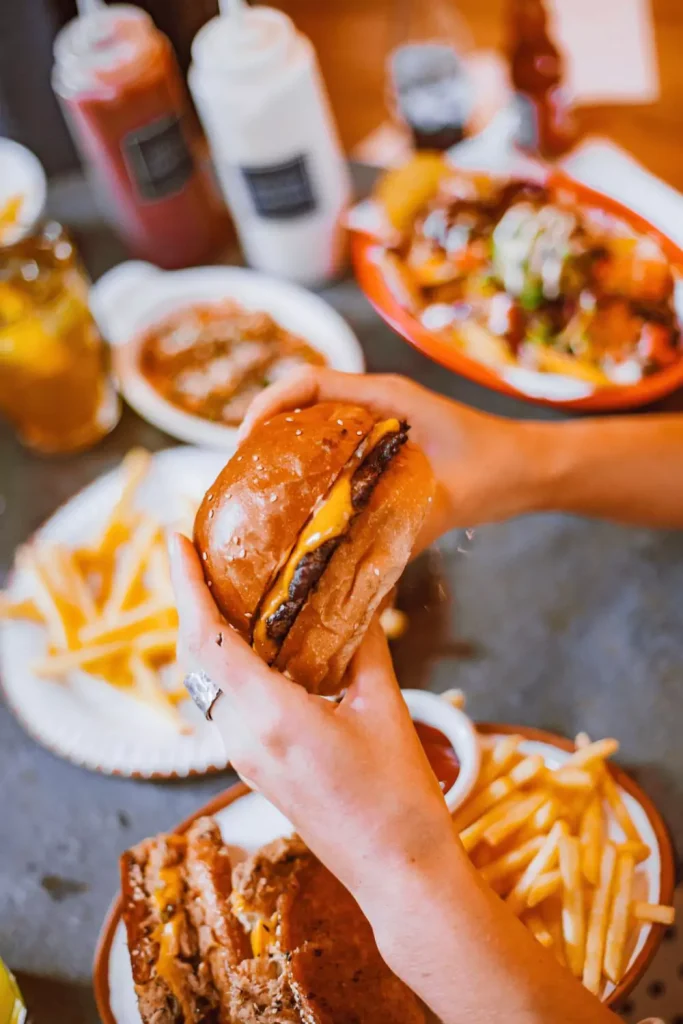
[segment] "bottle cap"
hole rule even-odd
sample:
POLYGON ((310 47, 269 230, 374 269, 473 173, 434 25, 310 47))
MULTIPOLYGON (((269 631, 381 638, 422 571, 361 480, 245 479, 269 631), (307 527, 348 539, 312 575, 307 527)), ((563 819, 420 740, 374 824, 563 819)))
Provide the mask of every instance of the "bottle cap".
POLYGON ((94 74, 109 71, 134 60, 140 51, 141 29, 147 30, 153 23, 148 14, 139 8, 129 4, 114 4, 107 6, 83 2, 79 5, 80 15, 69 22, 56 37, 54 45, 55 70, 62 90, 77 91, 90 85, 94 74))
POLYGON ((201 70, 224 75, 239 75, 272 68, 283 63, 296 30, 292 20, 282 12, 265 6, 247 7, 242 3, 223 1, 221 15, 208 22, 196 36, 192 46, 193 63, 201 70))

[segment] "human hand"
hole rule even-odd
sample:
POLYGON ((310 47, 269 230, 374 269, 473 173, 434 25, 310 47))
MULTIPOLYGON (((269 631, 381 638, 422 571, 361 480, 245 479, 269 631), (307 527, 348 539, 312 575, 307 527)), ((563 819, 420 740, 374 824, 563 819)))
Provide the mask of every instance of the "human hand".
POLYGON ((221 616, 204 581, 201 564, 192 543, 176 534, 170 544, 173 579, 180 619, 179 652, 187 667, 204 670, 223 691, 212 714, 224 737, 233 767, 254 788, 260 791, 287 816, 309 847, 356 897, 375 927, 389 931, 389 925, 376 919, 387 874, 397 886, 405 871, 428 870, 459 851, 443 796, 420 743, 396 681, 385 638, 378 626, 371 629, 350 668, 346 695, 338 705, 313 695, 266 665, 221 616))
POLYGON ((474 1021, 568 1024, 589 1020, 608 1024, 614 1017, 542 948, 476 873, 455 834, 443 796, 428 764, 395 679, 385 639, 378 628, 371 629, 350 667, 347 693, 339 705, 314 695, 268 667, 220 615, 204 580, 201 564, 190 540, 175 534, 170 545, 173 580, 180 620, 179 653, 188 668, 204 670, 224 692, 214 706, 214 719, 226 741, 234 768, 287 816, 309 847, 354 895, 371 924, 383 959, 446 1024, 474 1021))
POLYGON ((256 424, 286 410, 328 400, 345 401, 367 407, 380 417, 397 416, 407 420, 411 428, 411 438, 420 445, 430 460, 437 482, 437 490, 430 514, 417 545, 419 551, 450 528, 472 526, 506 518, 532 507, 534 483, 534 425, 506 420, 483 413, 429 391, 406 378, 394 375, 354 375, 311 366, 295 373, 265 391, 254 400, 241 427, 240 438, 246 437, 256 424))

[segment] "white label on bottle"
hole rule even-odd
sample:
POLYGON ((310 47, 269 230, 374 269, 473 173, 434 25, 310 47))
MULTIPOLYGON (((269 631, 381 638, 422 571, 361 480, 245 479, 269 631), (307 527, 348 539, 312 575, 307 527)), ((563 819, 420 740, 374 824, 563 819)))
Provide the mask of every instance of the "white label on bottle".
POLYGON ((240 171, 257 214, 262 218, 277 220, 290 219, 312 213, 316 210, 317 202, 308 170, 306 156, 302 154, 279 164, 255 167, 240 167, 240 171))

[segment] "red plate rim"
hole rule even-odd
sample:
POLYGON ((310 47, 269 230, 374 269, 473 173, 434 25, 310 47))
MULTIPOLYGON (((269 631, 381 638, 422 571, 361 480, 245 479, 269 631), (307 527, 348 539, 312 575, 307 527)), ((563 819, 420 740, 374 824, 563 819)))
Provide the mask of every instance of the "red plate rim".
MULTIPOLYGON (((663 818, 651 800, 638 784, 621 768, 610 763, 609 768, 616 783, 636 800, 643 808, 653 829, 659 845, 661 865, 660 878, 660 901, 668 905, 673 901, 675 885, 675 859, 672 842, 663 818)), ((103 1024, 117 1024, 110 1007, 109 974, 109 962, 114 935, 121 916, 121 897, 117 894, 110 907, 98 938, 93 965, 93 985, 97 1008, 103 1024)), ((664 932, 664 926, 653 924, 642 950, 606 1002, 608 1006, 613 1006, 630 993, 650 964, 661 943, 664 932)), ((475 724, 481 734, 508 734, 521 735, 525 740, 541 742, 571 752, 576 748, 571 740, 549 731, 531 727, 486 722, 475 724)), ((251 791, 244 783, 237 783, 215 797, 172 830, 177 833, 184 833, 198 817, 216 814, 251 791)))
MULTIPOLYGON (((585 412, 614 411, 636 408, 655 402, 683 386, 683 354, 672 366, 651 375, 636 384, 603 388, 584 398, 568 401, 532 397, 518 390, 488 367, 464 354, 421 324, 412 314, 402 307, 389 288, 379 263, 374 260, 372 253, 382 245, 370 236, 355 232, 352 241, 352 259, 358 285, 382 319, 410 344, 424 355, 443 366, 489 389, 545 406, 585 412)), ((571 192, 576 201, 607 212, 629 224, 632 228, 655 238, 674 267, 683 271, 683 250, 666 235, 644 218, 618 201, 575 180, 562 172, 556 171, 549 174, 548 183, 554 191, 563 190, 571 192)))

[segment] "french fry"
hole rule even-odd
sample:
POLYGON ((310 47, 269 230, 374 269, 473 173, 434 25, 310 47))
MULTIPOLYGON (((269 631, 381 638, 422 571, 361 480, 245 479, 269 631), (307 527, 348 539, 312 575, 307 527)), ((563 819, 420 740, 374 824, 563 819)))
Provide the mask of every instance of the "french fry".
POLYGON ((78 636, 83 644, 106 643, 117 641, 131 642, 144 634, 177 627, 177 609, 173 606, 161 605, 154 599, 107 621, 100 619, 83 628, 78 636))
POLYGON ((633 857, 636 864, 641 863, 649 857, 652 851, 650 847, 642 841, 627 840, 616 844, 617 854, 627 854, 633 857))
POLYGON ((603 967, 604 974, 616 985, 621 979, 628 928, 635 863, 633 857, 623 853, 617 861, 605 948, 603 967))
POLYGON ((537 853, 543 843, 543 836, 534 836, 519 846, 498 857, 480 870, 482 877, 491 884, 505 878, 513 872, 526 867, 537 853))
POLYGON ((74 618, 73 611, 52 585, 38 551, 33 547, 26 547, 17 554, 17 563, 24 571, 28 571, 32 576, 35 602, 46 624, 50 641, 57 648, 68 649, 76 647, 78 643, 79 618, 74 618))
POLYGON ((583 970, 586 934, 585 929, 585 909, 581 874, 580 846, 577 838, 562 834, 559 839, 559 860, 563 886, 562 923, 566 955, 569 968, 575 976, 581 977, 583 970))
POLYGON ((545 800, 545 793, 541 791, 527 795, 516 807, 509 808, 506 814, 489 824, 483 834, 483 840, 491 846, 497 846, 523 826, 545 800))
POLYGON ((540 944, 546 948, 551 948, 554 944, 553 936, 547 928, 543 919, 536 912, 526 913, 523 920, 526 925, 540 944))
POLYGON ((586 952, 582 977, 584 986, 595 994, 599 993, 608 923, 608 914, 617 855, 614 844, 607 842, 602 851, 599 869, 598 884, 593 896, 586 939, 586 952))
POLYGON ((172 628, 145 632, 135 638, 133 642, 133 649, 148 660, 159 661, 172 660, 176 656, 177 630, 172 628))
POLYGON ((0 593, 0 620, 5 619, 30 621, 36 623, 44 624, 45 620, 35 602, 31 599, 21 599, 14 601, 6 594, 0 593))
POLYGON ((151 459, 150 453, 143 449, 138 448, 130 451, 124 458, 121 465, 121 470, 123 477, 119 498, 113 508, 98 540, 93 549, 102 555, 111 555, 127 536, 127 532, 123 525, 130 513, 130 506, 134 495, 148 471, 151 459))
POLYGON ((455 830, 461 832, 514 791, 514 785, 507 775, 492 782, 468 801, 465 804, 453 818, 455 830))
POLYGON ((632 906, 632 910, 633 916, 637 921, 645 923, 655 923, 667 926, 674 924, 676 915, 675 908, 672 906, 657 904, 653 904, 641 901, 635 901, 632 906))
POLYGON ((470 800, 454 818, 456 830, 461 831, 514 790, 527 784, 542 771, 544 764, 541 755, 533 755, 522 760, 510 770, 509 774, 493 781, 470 800))
POLYGON ((471 852, 483 838, 485 831, 504 816, 523 802, 524 798, 521 794, 513 793, 488 811, 470 825, 460 832, 460 839, 466 851, 471 852))
POLYGON ((609 772, 605 771, 600 782, 603 795, 610 807, 627 840, 642 843, 642 838, 630 815, 619 793, 617 785, 609 772))
POLYGON ((510 735, 497 740, 492 748, 480 774, 477 785, 477 791, 508 772, 517 759, 518 749, 522 741, 522 737, 515 735, 510 735))
POLYGON ((599 880, 601 853, 604 841, 604 832, 602 806, 600 798, 598 794, 591 800, 582 815, 579 832, 581 848, 581 863, 583 876, 591 885, 596 886, 599 880))
POLYGON ((586 747, 591 743, 590 737, 587 733, 582 731, 577 734, 575 738, 575 748, 580 749, 586 747))
POLYGON ((526 902, 528 907, 533 908, 560 890, 562 883, 562 876, 559 869, 546 872, 539 876, 532 886, 528 893, 526 902))
POLYGON ((128 651, 130 645, 128 641, 113 642, 113 643, 93 645, 45 656, 32 664, 31 669, 34 674, 40 678, 62 678, 71 672, 88 667, 120 655, 128 651))
POLYGON ((171 581, 168 555, 163 541, 159 541, 150 552, 147 567, 146 582, 149 588, 157 598, 166 602, 173 602, 173 590, 171 581))
POLYGON ((162 686, 157 675, 139 654, 133 654, 130 659, 130 666, 134 682, 133 695, 145 703, 157 710, 173 724, 178 731, 185 734, 192 732, 192 728, 184 720, 178 711, 176 703, 169 700, 168 695, 162 686))
POLYGON ((49 556, 45 557, 43 562, 45 570, 54 589, 62 594, 78 611, 84 621, 96 616, 96 609, 95 602, 72 552, 60 545, 49 548, 49 556))
POLYGON ((602 762, 617 752, 619 748, 619 744, 617 740, 609 738, 610 739, 602 739, 581 747, 572 754, 565 762, 560 770, 571 768, 585 768, 596 765, 597 762, 602 762))
POLYGON ((441 694, 441 698, 454 707, 459 710, 464 710, 466 703, 466 698, 464 692, 461 690, 456 688, 452 688, 445 691, 441 694))
POLYGON ((106 621, 112 621, 125 606, 129 593, 144 572, 149 554, 159 534, 159 524, 151 518, 144 518, 136 529, 115 570, 110 593, 102 613, 102 618, 106 621))
POLYGON ((542 804, 530 819, 527 826, 536 832, 547 832, 558 817, 560 812, 560 807, 555 797, 551 797, 542 804))
POLYGON ((563 966, 567 966, 561 920, 561 899, 556 895, 548 898, 537 908, 537 912, 553 939, 552 951, 559 963, 563 966))
POLYGON ((519 914, 524 908, 529 891, 540 875, 555 865, 558 856, 559 840, 567 831, 566 823, 561 820, 555 823, 545 838, 539 850, 527 867, 518 883, 507 896, 506 901, 509 907, 515 914, 519 914))
POLYGON ((547 773, 548 780, 555 786, 562 789, 592 791, 595 785, 595 781, 590 772, 580 768, 563 767, 556 771, 547 773))

